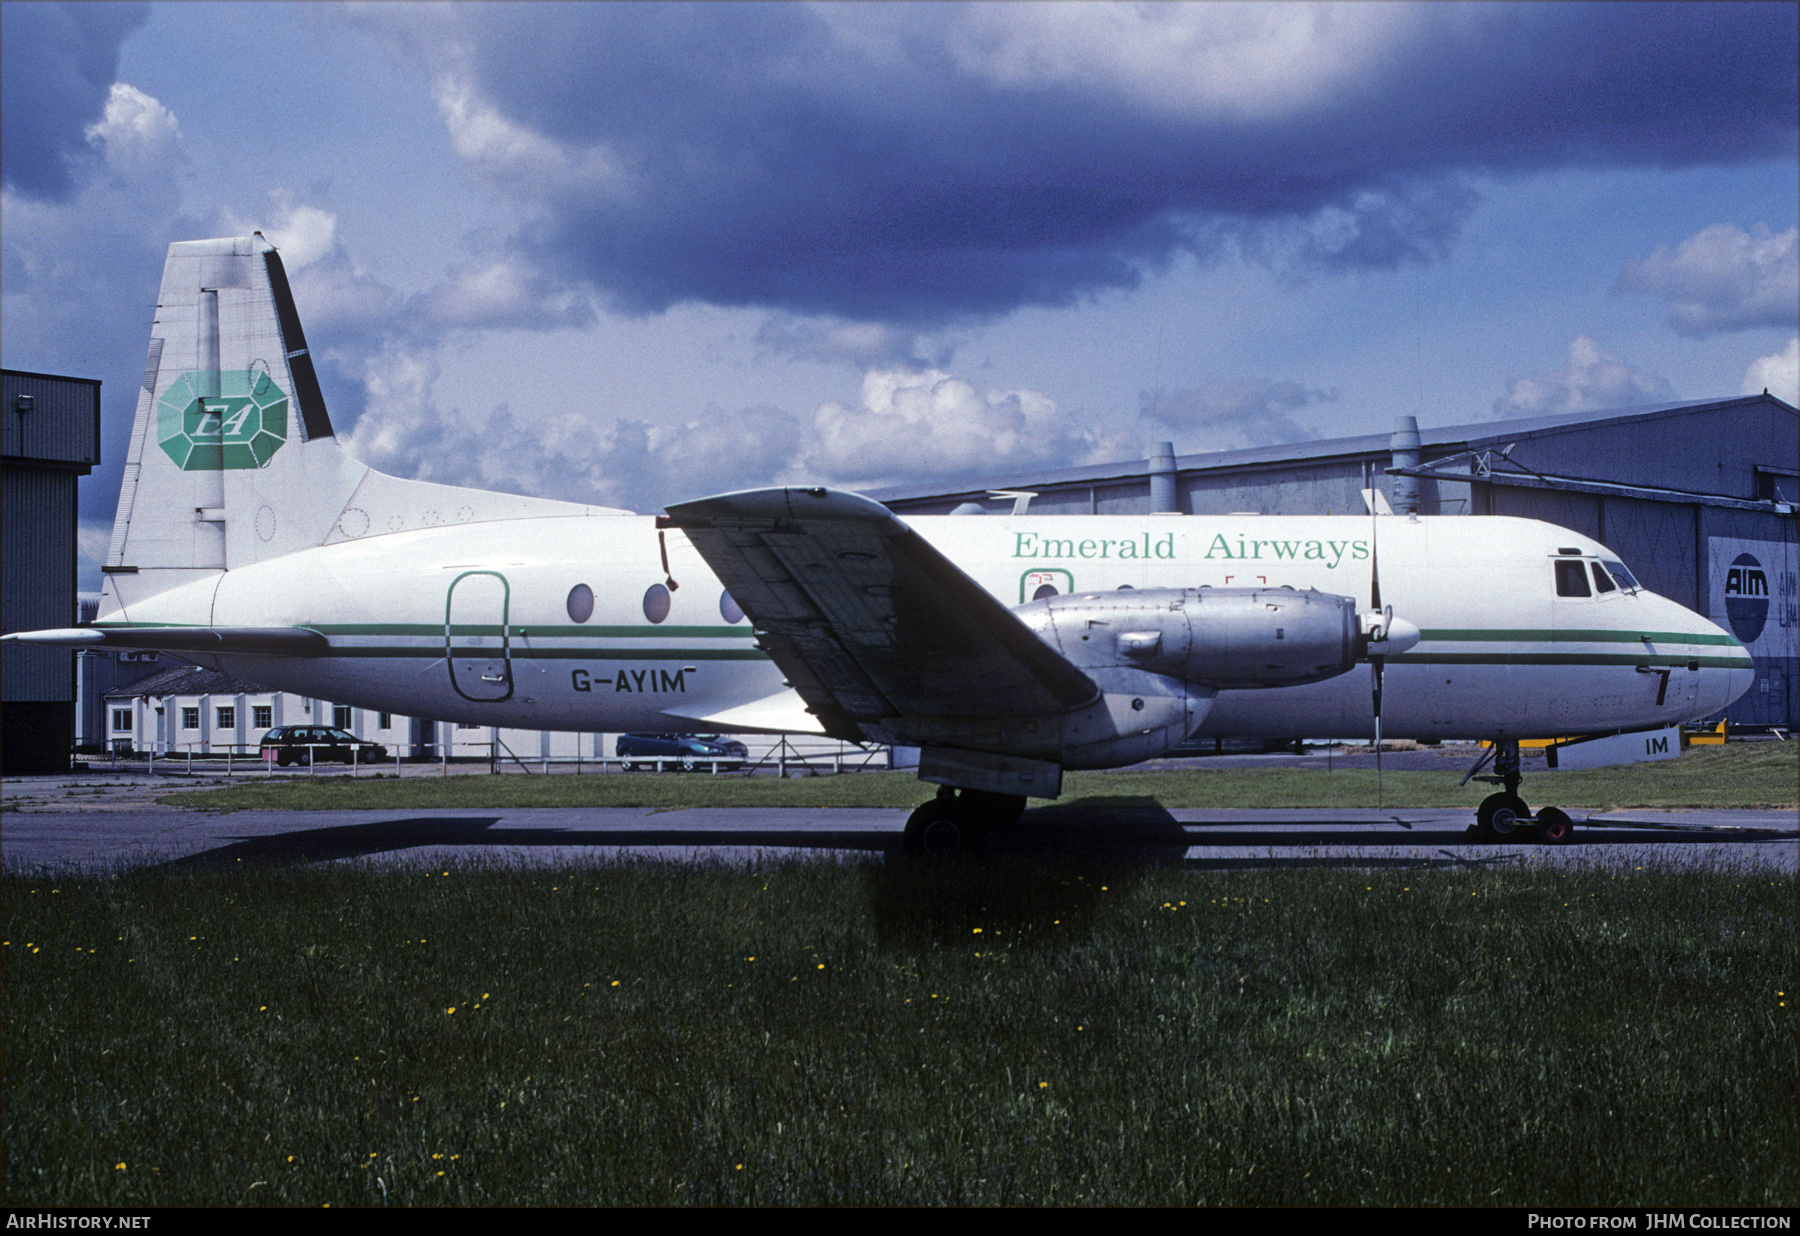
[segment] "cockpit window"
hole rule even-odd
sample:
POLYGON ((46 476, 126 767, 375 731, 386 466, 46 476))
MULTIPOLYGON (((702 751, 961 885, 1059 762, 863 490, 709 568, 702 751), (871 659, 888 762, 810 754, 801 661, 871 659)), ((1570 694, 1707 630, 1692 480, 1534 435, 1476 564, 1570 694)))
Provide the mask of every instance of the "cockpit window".
POLYGON ((1616 590, 1616 584, 1598 562, 1590 563, 1596 593, 1603 594, 1616 590))
POLYGON ((1556 579, 1556 589, 1558 597, 1587 597, 1592 595, 1583 561, 1575 560, 1559 560, 1554 563, 1556 579))
POLYGON ((1621 562, 1606 560, 1603 564, 1614 580, 1627 592, 1634 592, 1640 590, 1642 586, 1621 562))

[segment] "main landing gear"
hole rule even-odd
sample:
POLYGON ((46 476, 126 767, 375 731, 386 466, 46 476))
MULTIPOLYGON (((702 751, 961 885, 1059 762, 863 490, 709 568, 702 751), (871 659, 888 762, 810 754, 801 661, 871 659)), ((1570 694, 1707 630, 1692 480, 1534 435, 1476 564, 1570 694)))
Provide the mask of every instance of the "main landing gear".
POLYGON ((908 853, 941 858, 963 857, 981 853, 985 848, 989 830, 1017 823, 1025 808, 1025 797, 941 785, 935 797, 915 810, 909 818, 904 835, 904 848, 908 853))
POLYGON ((1565 844, 1573 838, 1574 822, 1565 812, 1553 807, 1541 808, 1535 815, 1518 793, 1522 777, 1519 770, 1519 747, 1516 739, 1496 739, 1465 777, 1463 783, 1473 779, 1503 786, 1503 790, 1484 799, 1477 809, 1476 820, 1468 831, 1478 840, 1501 843, 1522 840, 1529 834, 1542 844, 1565 844), (1479 772, 1490 758, 1495 767, 1490 775, 1479 772))

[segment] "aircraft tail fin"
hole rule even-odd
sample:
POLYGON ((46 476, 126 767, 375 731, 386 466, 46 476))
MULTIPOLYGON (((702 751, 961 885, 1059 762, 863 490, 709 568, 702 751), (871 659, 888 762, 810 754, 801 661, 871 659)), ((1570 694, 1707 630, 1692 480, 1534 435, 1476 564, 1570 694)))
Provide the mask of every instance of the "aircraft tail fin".
POLYGON ((249 236, 173 243, 169 246, 109 552, 104 565, 103 617, 172 587, 259 561, 339 541, 442 525, 534 516, 621 514, 618 510, 389 477, 354 460, 338 444, 281 256, 260 234, 249 236))

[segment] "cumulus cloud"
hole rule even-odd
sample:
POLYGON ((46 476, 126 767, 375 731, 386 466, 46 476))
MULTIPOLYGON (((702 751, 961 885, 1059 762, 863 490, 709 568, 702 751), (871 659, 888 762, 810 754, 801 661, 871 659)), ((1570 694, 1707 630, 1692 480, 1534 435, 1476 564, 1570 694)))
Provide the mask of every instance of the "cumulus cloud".
POLYGON ((67 202, 77 189, 79 169, 92 157, 89 131, 107 109, 117 74, 120 47, 125 37, 147 20, 148 4, 58 3, 11 3, 0 6, 0 179, 7 190, 42 201, 67 202))
POLYGON ((1471 177, 1569 167, 1713 165, 1788 153, 1796 131, 1795 6, 942 4, 938 5, 362 6, 360 19, 396 37, 428 70, 452 144, 469 166, 533 211, 513 239, 512 256, 548 274, 552 294, 579 280, 627 312, 654 312, 688 300, 919 330, 1131 286, 1181 256, 1240 251, 1300 275, 1438 260, 1452 248, 1475 201, 1471 177))
POLYGON ((368 360, 369 407, 342 443, 354 456, 384 471, 428 480, 647 511, 659 510, 670 502, 774 481, 794 465, 803 448, 806 427, 799 418, 776 408, 752 407, 729 413, 716 407, 681 424, 652 425, 624 417, 602 425, 589 415, 565 408, 517 410, 505 403, 477 413, 441 403, 435 390, 440 371, 431 354, 396 346, 368 360))
POLYGON ((807 318, 785 313, 773 313, 765 319, 753 340, 761 353, 828 364, 845 364, 862 371, 872 368, 924 369, 948 364, 953 348, 941 345, 928 356, 923 333, 878 322, 859 322, 827 317, 807 318))
POLYGON ((81 164, 67 203, 57 203, 4 189, 4 311, 0 318, 8 364, 22 368, 101 378, 107 388, 121 382, 126 393, 135 388, 136 373, 121 366, 141 365, 152 305, 147 301, 159 278, 166 235, 202 225, 181 215, 178 177, 184 158, 177 119, 157 100, 123 82, 109 88, 101 115, 85 129, 83 140, 90 157, 81 164), (126 352, 119 352, 118 339, 133 340, 126 352))
POLYGON ((1419 6, 1290 3, 1267 5, 1121 5, 1113 3, 1054 4, 978 5, 961 10, 950 26, 947 46, 959 69, 1020 90, 1060 86, 1112 92, 1147 108, 1185 119, 1271 120, 1325 107, 1379 70, 1378 59, 1418 37, 1429 18, 1419 6))
POLYGON ((1730 224, 1713 224, 1672 247, 1660 246, 1646 259, 1627 267, 1618 278, 1615 291, 1652 293, 1664 297, 1670 309, 1670 324, 1677 332, 1690 337, 1761 327, 1790 327, 1800 313, 1800 228, 1776 234, 1759 222, 1750 233, 1730 224))
POLYGON ((714 407, 679 424, 650 425, 625 416, 604 424, 577 410, 522 411, 503 404, 477 414, 442 404, 434 393, 439 371, 430 354, 394 346, 369 360, 367 412, 343 441, 353 454, 384 471, 453 483, 652 511, 684 498, 756 486, 804 481, 866 487, 927 479, 990 475, 1016 469, 1060 467, 1142 454, 1132 435, 1073 426, 1045 396, 1028 390, 983 390, 946 372, 876 369, 864 374, 859 402, 827 401, 806 418, 765 404, 731 411, 714 407))
POLYGON ((1783 351, 1756 359, 1748 368, 1743 379, 1742 394, 1756 394, 1766 391, 1791 405, 1800 406, 1800 337, 1792 338, 1783 351))
POLYGON ((1577 335, 1570 344, 1568 365, 1560 371, 1509 380, 1506 394, 1493 404, 1495 417, 1519 417, 1548 414, 1572 413, 1669 401, 1675 396, 1668 380, 1651 375, 1602 350, 1595 340, 1585 335, 1577 335))
POLYGON ((1309 388, 1290 380, 1252 379, 1210 383, 1198 388, 1140 394, 1140 412, 1156 436, 1166 435, 1190 450, 1218 450, 1249 446, 1265 446, 1317 438, 1317 431, 1296 421, 1292 414, 1306 407, 1338 398, 1337 392, 1309 388))
POLYGON ((864 375, 860 402, 855 406, 832 400, 817 409, 811 425, 817 441, 803 463, 809 474, 867 486, 934 477, 986 475, 1023 468, 1064 467, 1130 453, 1136 447, 1118 435, 1076 425, 1048 398, 1032 390, 978 390, 973 384, 937 369, 918 371, 874 369, 864 375))

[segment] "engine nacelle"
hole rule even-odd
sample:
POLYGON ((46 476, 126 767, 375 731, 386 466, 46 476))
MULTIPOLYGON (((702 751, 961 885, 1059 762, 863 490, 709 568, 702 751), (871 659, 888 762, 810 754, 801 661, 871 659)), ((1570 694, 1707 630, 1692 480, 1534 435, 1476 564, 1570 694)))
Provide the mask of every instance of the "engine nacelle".
POLYGON ((1290 686, 1326 680, 1349 671, 1366 648, 1361 621, 1353 598, 1288 587, 1203 588, 1147 589, 1054 596, 1018 607, 1013 611, 1045 641, 1073 663, 1091 673, 1113 669, 1139 670, 1218 690, 1290 686))

